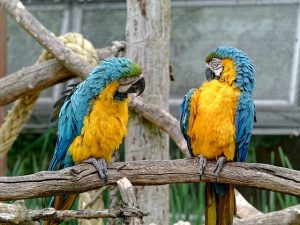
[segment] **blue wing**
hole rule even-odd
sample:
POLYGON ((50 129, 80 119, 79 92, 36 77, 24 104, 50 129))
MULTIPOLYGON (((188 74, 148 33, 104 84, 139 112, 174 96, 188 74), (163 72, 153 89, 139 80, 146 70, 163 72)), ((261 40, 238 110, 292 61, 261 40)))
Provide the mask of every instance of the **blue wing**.
POLYGON ((191 156, 194 156, 192 150, 190 137, 188 135, 188 127, 190 115, 190 103, 191 97, 196 89, 194 88, 192 89, 190 89, 186 95, 184 97, 183 101, 180 106, 180 128, 182 133, 184 137, 187 142, 188 149, 191 156))
POLYGON ((79 135, 83 126, 83 121, 89 107, 89 104, 93 96, 90 89, 85 87, 86 85, 86 81, 84 81, 70 91, 67 91, 68 95, 61 98, 55 106, 58 108, 53 112, 55 112, 51 117, 50 121, 54 121, 58 111, 59 111, 58 132, 58 137, 55 150, 54 155, 51 162, 49 166, 49 170, 54 170, 57 164, 64 160, 68 149, 70 145, 73 141, 75 137, 79 135))
POLYGON ((237 161, 245 161, 248 151, 254 120, 256 120, 255 115, 255 108, 253 100, 252 94, 246 93, 242 93, 239 97, 235 120, 236 128, 236 134, 237 156, 237 161))

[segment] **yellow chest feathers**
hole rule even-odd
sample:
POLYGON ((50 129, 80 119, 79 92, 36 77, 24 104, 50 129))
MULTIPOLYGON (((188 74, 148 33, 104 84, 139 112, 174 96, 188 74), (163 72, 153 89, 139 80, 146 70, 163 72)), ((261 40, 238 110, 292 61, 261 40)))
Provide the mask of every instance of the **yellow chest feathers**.
POLYGON ((200 155, 200 154, 209 159, 215 159, 223 155, 229 160, 233 160, 235 153, 235 116, 238 99, 240 92, 237 88, 226 83, 215 80, 213 81, 204 83, 200 88, 196 90, 191 99, 191 107, 188 133, 191 138, 193 153, 195 155, 200 155))
POLYGON ((76 137, 68 150, 73 158, 74 162, 78 163, 91 157, 99 158, 103 158, 107 161, 111 161, 111 155, 118 148, 127 132, 128 112, 128 99, 118 102, 113 99, 115 91, 119 87, 118 83, 113 83, 108 85, 98 97, 91 102, 91 109, 89 114, 84 119, 84 124, 81 133, 81 135, 76 137))

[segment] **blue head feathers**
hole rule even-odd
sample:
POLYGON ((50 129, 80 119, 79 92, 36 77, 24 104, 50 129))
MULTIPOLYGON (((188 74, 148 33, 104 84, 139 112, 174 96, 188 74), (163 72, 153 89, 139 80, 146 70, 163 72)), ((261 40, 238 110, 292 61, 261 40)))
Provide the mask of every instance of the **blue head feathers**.
POLYGON ((211 52, 206 58, 206 62, 208 63, 212 58, 225 59, 232 59, 235 65, 236 69, 236 77, 235 84, 242 90, 240 91, 252 93, 254 88, 255 88, 255 70, 253 64, 251 60, 247 55, 247 54, 235 48, 231 47, 219 47, 211 52))
POLYGON ((115 81, 120 79, 123 78, 131 76, 136 76, 140 75, 142 71, 140 66, 129 59, 125 57, 119 57, 117 58, 109 58, 104 60, 97 66, 96 66, 87 79, 89 79, 97 77, 107 79, 109 80, 109 82, 115 81))

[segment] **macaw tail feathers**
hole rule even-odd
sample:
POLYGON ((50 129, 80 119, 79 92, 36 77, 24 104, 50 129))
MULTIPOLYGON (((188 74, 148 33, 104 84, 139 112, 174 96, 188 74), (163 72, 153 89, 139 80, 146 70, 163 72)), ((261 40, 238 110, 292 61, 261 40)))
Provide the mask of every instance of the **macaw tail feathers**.
MULTIPOLYGON (((67 210, 71 209, 76 199, 77 195, 78 194, 64 194, 66 195, 61 195, 53 197, 52 198, 49 207, 52 207, 58 210, 67 210)), ((63 221, 45 221, 43 225, 57 225, 63 221)))
POLYGON ((233 219, 236 209, 235 204, 234 185, 207 183, 206 182, 205 201, 205 225, 233 225, 233 219))

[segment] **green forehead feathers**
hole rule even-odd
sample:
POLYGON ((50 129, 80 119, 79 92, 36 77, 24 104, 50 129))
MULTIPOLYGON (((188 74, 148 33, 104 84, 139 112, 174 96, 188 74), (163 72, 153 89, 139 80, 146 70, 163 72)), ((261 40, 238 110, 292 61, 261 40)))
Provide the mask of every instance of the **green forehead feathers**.
POLYGON ((136 76, 140 75, 142 73, 142 69, 141 68, 138 64, 134 63, 132 65, 131 72, 130 70, 131 75, 136 76))
POLYGON ((221 58, 217 53, 213 52, 209 53, 205 59, 205 62, 208 63, 213 59, 211 58, 217 58, 221 59, 221 58))

